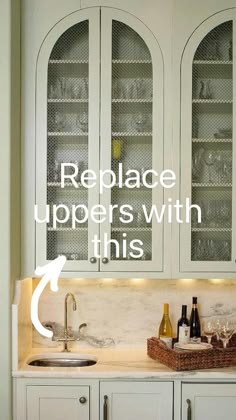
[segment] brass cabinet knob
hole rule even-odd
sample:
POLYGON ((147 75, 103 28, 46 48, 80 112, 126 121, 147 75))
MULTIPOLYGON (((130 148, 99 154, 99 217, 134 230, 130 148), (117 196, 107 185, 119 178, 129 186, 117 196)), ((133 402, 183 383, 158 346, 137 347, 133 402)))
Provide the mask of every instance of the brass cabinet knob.
POLYGON ((81 404, 85 404, 87 401, 86 397, 82 396, 84 397, 80 397, 79 400, 81 404))

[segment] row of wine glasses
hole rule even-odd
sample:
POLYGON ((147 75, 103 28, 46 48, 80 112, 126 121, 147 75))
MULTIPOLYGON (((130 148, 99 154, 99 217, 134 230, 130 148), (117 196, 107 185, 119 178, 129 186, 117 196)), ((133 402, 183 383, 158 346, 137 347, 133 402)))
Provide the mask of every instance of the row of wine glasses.
POLYGON ((203 166, 205 165, 207 169, 208 181, 210 183, 227 183, 231 182, 232 178, 232 157, 227 154, 223 154, 222 151, 209 149, 200 148, 193 153, 192 162, 192 172, 193 182, 199 182, 202 180, 203 172, 203 166))
POLYGON ((113 99, 151 99, 152 97, 152 88, 151 79, 116 79, 114 78, 112 82, 112 95, 113 99))
POLYGON ((83 112, 77 114, 73 113, 74 114, 69 114, 62 112, 57 111, 59 112, 55 112, 55 114, 49 121, 49 127, 53 127, 53 130, 55 130, 59 132, 67 132, 74 131, 78 132, 87 133, 88 131, 88 112, 83 111, 83 112))
POLYGON ((197 239, 195 243, 194 250, 194 257, 195 261, 229 261, 231 258, 231 244, 230 240, 207 239, 197 239))
POLYGON ((228 85, 222 80, 222 84, 221 82, 220 85, 218 80, 216 83, 214 79, 195 79, 195 83, 196 87, 194 89, 193 95, 193 99, 212 100, 210 99, 222 100, 222 104, 224 100, 231 100, 232 98, 232 94, 231 89, 227 89, 228 85))
MULTIPOLYGON (((61 165, 63 162, 55 158, 54 162, 49 163, 47 169, 47 178, 48 182, 60 182, 61 180, 61 165)), ((75 180, 76 182, 80 182, 82 173, 87 169, 87 166, 84 161, 80 160, 78 161, 71 161, 69 162, 75 164, 78 168, 78 172, 76 176, 75 175, 75 180)), ((69 168, 65 168, 65 174, 68 175, 73 175, 74 173, 74 168, 73 168, 67 167, 69 168)))
POLYGON ((223 348, 226 348, 228 344, 230 339, 236 331, 235 327, 230 321, 230 320, 225 319, 219 320, 221 319, 218 319, 215 321, 208 320, 203 323, 203 335, 207 337, 208 343, 210 344, 212 340, 212 337, 216 336, 217 340, 221 340, 223 344, 223 348))
MULTIPOLYGON (((207 201, 203 201, 197 202, 201 209, 201 227, 205 226, 214 228, 215 227, 231 227, 232 213, 232 202, 229 200, 211 200, 207 201)), ((198 227, 197 213, 193 209, 192 216, 192 227, 198 227)))
POLYGON ((113 114, 112 123, 113 132, 124 132, 129 131, 127 132, 133 131, 135 135, 135 133, 140 133, 147 132, 151 131, 152 125, 151 117, 151 113, 149 114, 139 111, 141 112, 136 112, 131 114, 123 113, 121 113, 113 114))
POLYGON ((58 77, 54 82, 50 84, 49 89, 49 98, 52 99, 88 99, 88 79, 86 78, 78 78, 58 77))

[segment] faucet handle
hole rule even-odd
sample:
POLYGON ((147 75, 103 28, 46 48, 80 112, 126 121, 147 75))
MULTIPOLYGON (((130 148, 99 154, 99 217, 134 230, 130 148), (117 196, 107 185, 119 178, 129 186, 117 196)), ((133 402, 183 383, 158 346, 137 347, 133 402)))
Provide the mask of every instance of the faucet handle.
POLYGON ((81 329, 87 327, 87 324, 85 323, 83 323, 79 325, 79 331, 80 333, 81 329))
POLYGON ((56 329, 55 324, 52 322, 46 322, 42 324, 44 325, 43 326, 49 330, 52 331, 53 335, 52 337, 52 341, 56 341, 55 335, 56 329))
POLYGON ((81 335, 81 330, 86 327, 87 327, 87 324, 85 323, 83 323, 79 325, 78 331, 78 335, 77 340, 79 341, 81 337, 82 333, 81 335))
POLYGON ((68 342, 75 341, 75 337, 64 336, 62 337, 58 337, 57 336, 56 341, 61 342, 68 342))

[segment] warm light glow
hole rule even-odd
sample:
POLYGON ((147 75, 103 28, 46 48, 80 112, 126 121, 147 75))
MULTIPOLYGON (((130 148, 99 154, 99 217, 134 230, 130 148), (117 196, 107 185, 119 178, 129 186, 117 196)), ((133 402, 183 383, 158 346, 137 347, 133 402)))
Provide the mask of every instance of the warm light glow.
POLYGON ((143 278, 130 278, 129 281, 135 284, 141 284, 145 283, 145 279, 143 278))
POLYGON ((178 280, 183 283, 188 284, 195 282, 195 279, 183 278, 178 280))
POLYGON ((48 282, 50 282, 50 286, 51 290, 55 292, 58 291, 58 282, 59 276, 64 265, 66 261, 66 256, 59 256, 48 264, 44 266, 36 268, 35 273, 38 276, 42 276, 42 277, 34 291, 32 296, 31 303, 31 319, 34 326, 39 333, 44 336, 48 338, 52 338, 53 333, 44 327, 41 323, 38 317, 38 307, 39 299, 48 282))
POLYGON ((223 279, 209 279, 211 283, 215 284, 219 284, 223 282, 223 279))
POLYGON ((113 282, 114 279, 112 278, 103 278, 102 280, 105 284, 105 282, 109 283, 113 282))

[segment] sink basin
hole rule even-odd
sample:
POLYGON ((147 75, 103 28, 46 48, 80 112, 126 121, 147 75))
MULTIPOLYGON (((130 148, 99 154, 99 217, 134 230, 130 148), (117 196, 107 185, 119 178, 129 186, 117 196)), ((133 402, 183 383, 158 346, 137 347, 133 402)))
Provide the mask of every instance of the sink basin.
POLYGON ((43 355, 33 357, 26 363, 31 366, 46 367, 82 367, 91 366, 97 363, 96 358, 91 357, 91 356, 73 353, 59 353, 55 354, 43 355))

